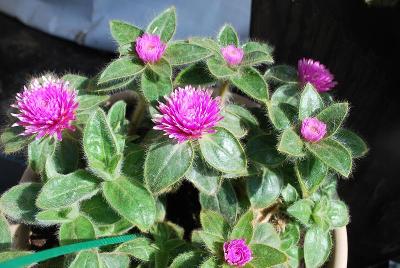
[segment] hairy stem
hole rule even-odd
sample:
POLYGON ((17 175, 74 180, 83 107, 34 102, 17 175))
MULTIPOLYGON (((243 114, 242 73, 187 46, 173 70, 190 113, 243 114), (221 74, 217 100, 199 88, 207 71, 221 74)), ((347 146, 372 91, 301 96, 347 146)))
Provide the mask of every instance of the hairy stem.
POLYGON ((225 103, 228 97, 230 92, 229 89, 229 81, 227 80, 228 81, 224 81, 220 88, 219 93, 219 94, 221 98, 221 102, 222 104, 225 103))
POLYGON ((142 121, 148 105, 146 100, 145 99, 142 94, 138 93, 137 95, 136 93, 137 101, 136 106, 134 111, 132 114, 129 130, 129 135, 133 135, 136 131, 138 127, 141 123, 142 121))

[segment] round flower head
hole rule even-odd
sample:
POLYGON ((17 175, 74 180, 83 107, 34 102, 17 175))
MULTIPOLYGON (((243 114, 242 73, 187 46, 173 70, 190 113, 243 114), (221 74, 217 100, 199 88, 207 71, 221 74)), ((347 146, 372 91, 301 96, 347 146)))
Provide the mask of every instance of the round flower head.
POLYGON ((233 45, 228 45, 228 46, 221 48, 221 52, 225 60, 228 64, 229 65, 233 66, 237 65, 241 63, 244 56, 244 52, 242 48, 239 48, 233 45))
POLYGON ((47 135, 57 137, 60 141, 62 138, 62 131, 65 129, 75 130, 71 123, 76 119, 75 113, 78 106, 76 99, 77 92, 69 88, 69 83, 50 76, 44 76, 40 79, 35 79, 20 93, 16 94, 16 102, 11 106, 17 109, 19 113, 13 115, 19 120, 12 126, 20 126, 25 129, 22 135, 37 135, 36 138, 39 139, 47 135))
POLYGON ((252 252, 250 248, 246 245, 245 240, 241 239, 237 239, 226 242, 225 242, 223 246, 224 254, 225 261, 230 265, 238 267, 241 267, 252 260, 252 252))
POLYGON ((161 113, 155 116, 153 120, 156 124, 154 128, 155 129, 164 131, 170 138, 174 138, 181 142, 192 139, 199 139, 203 134, 216 132, 213 128, 222 118, 220 115, 220 102, 219 98, 212 99, 211 90, 207 89, 199 88, 196 89, 189 85, 184 88, 179 88, 172 92, 170 96, 165 98, 167 102, 166 104, 160 103, 158 108, 161 113))
POLYGON ((334 77, 326 67, 322 64, 317 61, 310 60, 304 58, 298 61, 298 73, 300 82, 303 86, 307 83, 311 83, 315 88, 319 92, 325 92, 331 90, 338 83, 334 81, 334 77))
POLYGON ((159 61, 163 55, 165 51, 166 47, 166 44, 162 42, 159 36, 146 33, 136 39, 136 44, 135 48, 138 55, 141 60, 146 63, 154 63, 159 61))
POLYGON ((305 118, 302 122, 301 128, 301 132, 302 136, 306 141, 313 142, 317 142, 321 140, 325 136, 327 132, 327 128, 326 124, 320 121, 316 118, 305 118))

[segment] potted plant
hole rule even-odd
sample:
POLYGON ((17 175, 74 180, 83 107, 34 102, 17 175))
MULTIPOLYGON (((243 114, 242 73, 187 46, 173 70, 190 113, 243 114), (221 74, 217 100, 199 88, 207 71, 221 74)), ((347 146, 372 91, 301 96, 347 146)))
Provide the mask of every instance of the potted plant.
POLYGON ((60 78, 51 74, 32 80, 17 97, 12 106, 12 126, 4 130, 1 139, 4 151, 11 154, 27 147, 28 163, 37 180, 26 180, 8 190, 0 197, 0 262, 20 255, 31 254, 32 246, 11 250, 12 238, 9 223, 21 223, 31 227, 58 228, 47 236, 57 237, 60 245, 128 233, 141 233, 141 237, 120 245, 81 252, 56 260, 66 267, 148 267, 269 267, 278 265, 316 267, 322 266, 329 258, 333 244, 332 231, 346 226, 349 221, 348 208, 338 197, 336 187, 338 178, 350 176, 354 160, 367 152, 366 144, 356 134, 342 126, 349 110, 348 103, 335 101, 329 92, 336 84, 331 73, 320 63, 305 59, 300 60, 297 69, 286 65, 273 66, 272 48, 266 44, 252 41, 240 43, 232 26, 224 24, 216 39, 194 37, 187 40, 172 40, 176 26, 175 8, 169 8, 153 20, 145 31, 124 21, 110 21, 111 33, 118 45, 119 57, 113 61, 97 76, 89 78, 74 74, 67 74, 60 78), (184 179, 191 182, 200 194, 192 197, 194 202, 200 201, 202 211, 196 217, 202 226, 184 237, 185 229, 167 220, 165 196, 174 193, 184 179), (255 66, 268 66, 264 76, 255 66), (230 93, 234 87, 240 94, 230 93))

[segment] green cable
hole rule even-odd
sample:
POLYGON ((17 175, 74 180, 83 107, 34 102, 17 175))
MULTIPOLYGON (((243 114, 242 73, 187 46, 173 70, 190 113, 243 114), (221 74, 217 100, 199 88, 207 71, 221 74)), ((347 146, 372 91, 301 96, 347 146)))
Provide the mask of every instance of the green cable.
POLYGON ((4 262, 0 262, 0 268, 19 268, 25 266, 30 265, 53 258, 72 253, 79 251, 103 246, 116 244, 126 242, 134 239, 140 236, 132 233, 128 235, 125 235, 100 239, 77 243, 59 247, 46 250, 12 259, 4 262))

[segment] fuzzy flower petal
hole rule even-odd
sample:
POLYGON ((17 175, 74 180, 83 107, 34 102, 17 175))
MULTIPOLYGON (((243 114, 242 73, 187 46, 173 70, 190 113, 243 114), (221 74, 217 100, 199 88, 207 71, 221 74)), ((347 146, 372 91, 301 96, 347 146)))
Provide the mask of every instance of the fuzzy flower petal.
POLYGON ((301 128, 301 132, 302 136, 306 141, 313 142, 317 142, 324 138, 327 132, 327 128, 326 124, 320 121, 316 118, 305 118, 302 122, 301 128))
POLYGON ((192 139, 199 139, 204 134, 216 132, 213 128, 222 118, 220 114, 220 99, 218 98, 213 99, 211 95, 211 89, 195 88, 189 85, 184 88, 177 88, 169 97, 165 97, 166 101, 166 104, 160 103, 158 108, 161 114, 155 116, 153 120, 155 123, 154 129, 161 130, 165 132, 170 138, 174 138, 181 142, 192 139))
POLYGON ((20 93, 16 94, 16 101, 12 106, 20 112, 12 115, 19 120, 13 125, 24 127, 24 131, 21 135, 36 135, 36 138, 39 139, 47 135, 57 137, 58 141, 62 139, 62 131, 65 129, 75 130, 71 123, 77 118, 75 114, 78 107, 76 98, 77 92, 69 88, 69 83, 51 76, 44 76, 40 79, 35 79, 20 93))
POLYGON ((146 33, 136 39, 136 44, 135 48, 138 55, 141 60, 146 63, 155 63, 159 61, 160 60, 164 53, 166 48, 166 44, 162 42, 159 36, 146 33))
POLYGON ((228 46, 221 48, 221 52, 225 60, 228 64, 229 65, 234 66, 240 64, 242 61, 244 56, 244 52, 242 48, 239 48, 233 45, 228 45, 228 46))
POLYGON ((247 246, 245 240, 241 239, 235 239, 228 242, 225 242, 223 246, 224 254, 225 261, 230 265, 237 267, 241 267, 243 266, 252 260, 252 253, 251 249, 247 246))
POLYGON ((326 67, 322 64, 317 61, 313 61, 312 59, 306 59, 304 58, 298 61, 298 73, 300 82, 303 86, 307 83, 311 83, 315 88, 319 92, 325 92, 330 90, 335 87, 337 83, 334 79, 334 77, 326 67))

